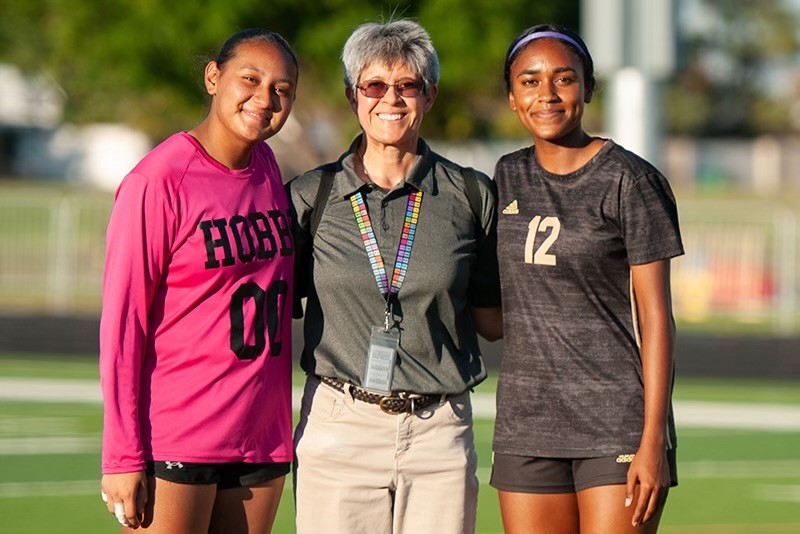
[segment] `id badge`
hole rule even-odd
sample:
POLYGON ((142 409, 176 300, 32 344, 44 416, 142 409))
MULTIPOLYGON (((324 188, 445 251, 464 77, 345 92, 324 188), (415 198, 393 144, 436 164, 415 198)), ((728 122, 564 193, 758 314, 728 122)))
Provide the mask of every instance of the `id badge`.
POLYGON ((389 395, 391 390, 394 368, 397 356, 397 349, 399 342, 399 334, 394 330, 385 331, 382 326, 373 326, 370 340, 365 377, 363 384, 363 388, 373 392, 389 395))

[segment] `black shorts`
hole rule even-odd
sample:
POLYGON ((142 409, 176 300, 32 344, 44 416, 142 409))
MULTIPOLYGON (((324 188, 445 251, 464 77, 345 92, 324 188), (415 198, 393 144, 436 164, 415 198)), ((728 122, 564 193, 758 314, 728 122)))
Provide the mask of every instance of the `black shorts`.
MULTIPOLYGON (((524 493, 572 493, 598 486, 620 484, 626 484, 628 470, 634 454, 623 454, 609 457, 591 458, 547 458, 494 454, 490 485, 501 491, 524 493)), ((677 486, 676 449, 669 449, 667 454, 670 476, 670 486, 677 486)))
POLYGON ((214 464, 173 461, 152 461, 147 463, 146 471, 149 475, 172 482, 187 484, 216 484, 219 490, 251 486, 284 476, 291 471, 291 463, 247 463, 241 462, 214 464))

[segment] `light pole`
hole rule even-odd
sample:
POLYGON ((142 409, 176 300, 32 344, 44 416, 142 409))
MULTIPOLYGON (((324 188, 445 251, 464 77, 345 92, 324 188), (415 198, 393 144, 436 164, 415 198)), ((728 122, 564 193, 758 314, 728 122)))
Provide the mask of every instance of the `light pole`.
POLYGON ((605 103, 606 129, 615 142, 633 151, 657 166, 661 164, 660 136, 662 115, 659 85, 674 69, 676 43, 675 18, 675 0, 581 0, 581 32, 593 56, 596 72, 608 81, 605 103))

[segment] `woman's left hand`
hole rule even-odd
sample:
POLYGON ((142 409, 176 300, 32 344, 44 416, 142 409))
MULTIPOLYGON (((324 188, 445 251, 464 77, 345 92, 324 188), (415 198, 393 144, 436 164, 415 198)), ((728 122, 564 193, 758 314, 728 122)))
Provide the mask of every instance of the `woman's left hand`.
POLYGON ((661 447, 646 447, 642 446, 637 452, 629 469, 627 477, 626 499, 625 504, 627 508, 635 503, 631 524, 635 527, 648 522, 663 505, 669 488, 669 469, 665 450, 661 447))
POLYGON ((628 470, 625 507, 634 506, 632 525, 636 527, 649 521, 659 512, 667 496, 670 476, 665 444, 668 438, 666 434, 673 368, 674 324, 671 313, 670 280, 670 260, 659 260, 651 263, 631 266, 631 270, 641 335, 641 355, 644 390, 644 424, 639 448, 628 470))

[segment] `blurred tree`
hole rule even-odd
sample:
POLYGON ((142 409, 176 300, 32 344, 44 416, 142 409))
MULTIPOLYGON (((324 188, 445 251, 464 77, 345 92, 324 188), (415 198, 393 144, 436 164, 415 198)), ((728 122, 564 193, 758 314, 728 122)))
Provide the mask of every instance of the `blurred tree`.
POLYGON ((72 123, 123 122, 143 130, 158 140, 181 128, 188 128, 202 118, 206 101, 201 79, 203 66, 225 39, 236 30, 259 25, 278 31, 292 43, 301 60, 301 81, 296 117, 311 120, 319 113, 350 114, 343 97, 339 56, 342 45, 353 28, 362 22, 403 17, 417 18, 428 29, 440 54, 443 72, 439 99, 425 127, 428 136, 457 139, 510 133, 507 108, 502 79, 502 61, 507 46, 518 32, 537 22, 556 21, 577 29, 579 0, 528 3, 518 0, 436 0, 377 2, 366 0, 276 0, 266 3, 255 0, 230 0, 198 4, 189 0, 174 0, 168 3, 157 0, 0 0, 0 61, 15 63, 29 72, 44 72, 60 84, 68 95, 64 119, 72 123))
POLYGON ((442 66, 442 77, 439 96, 428 121, 424 125, 429 136, 453 140, 494 137, 521 137, 527 135, 509 109, 503 77, 503 63, 507 49, 514 37, 529 26, 544 22, 554 22, 578 29, 579 1, 553 2, 522 2, 518 0, 488 0, 469 2, 458 0, 438 0, 420 3, 418 18, 430 32, 439 53, 442 66))
POLYGON ((757 0, 742 2, 738 0, 683 0, 681 4, 681 69, 668 90, 667 128, 669 132, 702 135, 750 135, 768 132, 781 133, 792 130, 790 109, 797 97, 797 88, 784 75, 797 67, 792 65, 800 49, 796 30, 800 15, 783 0, 757 0))

